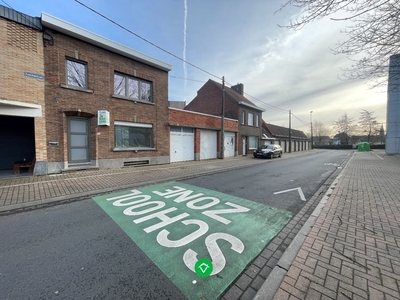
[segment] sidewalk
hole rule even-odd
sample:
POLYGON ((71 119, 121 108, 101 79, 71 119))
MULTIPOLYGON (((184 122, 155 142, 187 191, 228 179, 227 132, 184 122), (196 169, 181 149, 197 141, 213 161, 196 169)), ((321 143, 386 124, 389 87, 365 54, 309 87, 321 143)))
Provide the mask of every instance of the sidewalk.
POLYGON ((263 285, 254 299, 369 299, 373 300, 386 299, 400 299, 400 156, 385 156, 382 150, 372 152, 355 152, 347 165, 340 174, 332 191, 327 193, 326 200, 321 202, 301 231, 306 227, 311 229, 302 236, 302 231, 298 234, 289 248, 296 248, 296 240, 299 246, 292 259, 285 253, 263 285), (302 238, 305 243, 298 243, 302 238))
MULTIPOLYGON (((43 176, 12 176, 0 179, 0 213, 33 207, 47 205, 51 203, 69 201, 75 200, 113 191, 128 189, 134 187, 174 180, 193 177, 225 171, 255 165, 272 162, 271 160, 261 159, 256 159, 250 156, 240 156, 223 159, 184 162, 165 165, 158 165, 134 167, 127 167, 116 169, 108 169, 79 171, 43 176)), ((282 159, 305 155, 312 155, 319 151, 311 150, 284 154, 282 159)))

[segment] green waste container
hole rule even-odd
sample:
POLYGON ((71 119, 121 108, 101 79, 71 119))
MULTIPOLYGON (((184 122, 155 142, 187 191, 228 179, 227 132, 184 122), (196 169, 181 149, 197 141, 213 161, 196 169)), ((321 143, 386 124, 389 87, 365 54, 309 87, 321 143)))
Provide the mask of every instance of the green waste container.
POLYGON ((362 143, 358 143, 357 147, 358 151, 368 151, 372 150, 370 148, 370 144, 367 142, 360 142, 362 143))

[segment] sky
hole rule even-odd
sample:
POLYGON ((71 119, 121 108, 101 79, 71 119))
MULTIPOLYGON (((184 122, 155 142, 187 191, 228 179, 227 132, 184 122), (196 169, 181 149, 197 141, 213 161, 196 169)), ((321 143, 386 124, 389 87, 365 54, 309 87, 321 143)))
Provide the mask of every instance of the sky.
MULTIPOLYGON (((371 89, 368 82, 360 80, 342 80, 343 74, 342 69, 350 66, 351 62, 345 56, 333 55, 329 50, 346 37, 340 31, 345 29, 343 23, 324 19, 313 22, 298 32, 277 26, 287 24, 300 13, 298 9, 290 7, 275 13, 285 0, 116 0, 112 1, 100 0, 78 0, 81 2, 156 45, 202 69, 202 71, 187 64, 115 25, 86 8, 74 0, 0 0, 0 4, 4 5, 31 16, 39 17, 42 11, 172 65, 172 69, 169 73, 169 100, 190 102, 208 79, 220 81, 223 75, 228 86, 243 83, 246 97, 256 105, 266 110, 263 114, 264 122, 289 127, 289 109, 292 113, 292 127, 310 134, 310 122, 321 122, 330 128, 344 113, 358 121, 362 109, 373 111, 379 123, 386 125, 386 111, 387 93, 386 88, 371 89)), ((332 130, 330 135, 337 133, 332 130)))

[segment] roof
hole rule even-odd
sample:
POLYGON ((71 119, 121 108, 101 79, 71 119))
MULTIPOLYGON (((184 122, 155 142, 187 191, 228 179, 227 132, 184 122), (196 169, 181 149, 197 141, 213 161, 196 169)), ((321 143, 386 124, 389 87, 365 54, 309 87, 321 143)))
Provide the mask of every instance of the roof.
POLYGON ((26 26, 40 31, 42 30, 42 26, 39 17, 32 17, 7 7, 0 5, 0 17, 7 19, 26 26))
MULTIPOLYGON (((271 124, 267 124, 264 120, 263 122, 263 128, 265 128, 275 137, 281 137, 288 138, 289 136, 289 128, 284 127, 271 124)), ((294 129, 291 129, 291 138, 304 139, 308 139, 307 135, 302 131, 294 129)))
POLYGON ((156 59, 134 50, 121 44, 115 42, 67 22, 42 12, 41 18, 43 26, 52 29, 56 30, 67 35, 71 36, 99 47, 124 56, 165 71, 170 71, 173 67, 171 65, 156 59))
POLYGON ((184 109, 186 105, 186 101, 168 101, 168 106, 171 108, 182 109, 182 110, 184 109))
MULTIPOLYGON (((231 97, 235 99, 239 105, 243 105, 263 112, 267 110, 257 106, 245 97, 234 90, 226 86, 224 88, 226 93, 228 93, 231 97)), ((215 84, 222 90, 222 84, 219 83, 213 80, 209 79, 209 81, 215 84)))

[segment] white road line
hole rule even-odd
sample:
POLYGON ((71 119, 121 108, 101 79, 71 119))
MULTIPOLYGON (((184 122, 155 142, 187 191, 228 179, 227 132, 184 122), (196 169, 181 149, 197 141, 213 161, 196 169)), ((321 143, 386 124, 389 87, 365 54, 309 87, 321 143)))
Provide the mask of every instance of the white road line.
POLYGON ((382 160, 383 160, 383 158, 373 152, 372 151, 373 154, 382 160))
POLYGON ((303 192, 302 193, 302 189, 300 187, 296 188, 295 188, 282 191, 272 193, 276 195, 277 194, 279 194, 291 191, 298 190, 300 197, 302 201, 306 201, 306 199, 303 192))

